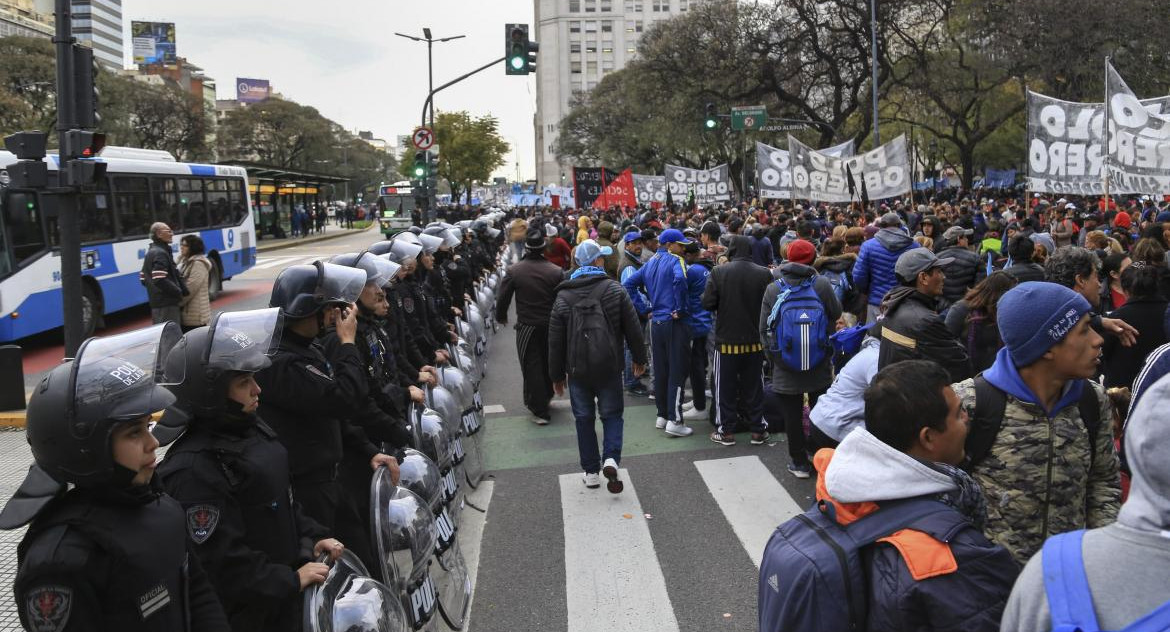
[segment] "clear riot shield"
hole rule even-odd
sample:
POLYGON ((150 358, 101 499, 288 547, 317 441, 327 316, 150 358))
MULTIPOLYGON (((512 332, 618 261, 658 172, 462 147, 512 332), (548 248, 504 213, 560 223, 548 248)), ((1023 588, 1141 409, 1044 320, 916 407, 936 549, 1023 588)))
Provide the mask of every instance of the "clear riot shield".
MULTIPOLYGON (((334 562, 324 582, 309 588, 304 593, 303 626, 304 632, 409 632, 412 628, 397 594, 385 585, 369 577, 367 569, 353 553, 347 550, 334 562)), ((321 561, 327 560, 329 556, 323 556, 321 561)))
POLYGON ((482 453, 482 445, 483 433, 478 432, 472 435, 463 438, 462 445, 466 454, 462 466, 465 478, 472 489, 476 489, 483 478, 485 471, 482 453))
POLYGON ((431 561, 437 545, 437 532, 434 515, 426 501, 404 487, 393 485, 388 469, 381 467, 375 472, 371 485, 371 519, 374 531, 373 538, 378 560, 388 584, 398 593, 413 630, 426 630, 437 609, 437 586, 430 573, 431 561))

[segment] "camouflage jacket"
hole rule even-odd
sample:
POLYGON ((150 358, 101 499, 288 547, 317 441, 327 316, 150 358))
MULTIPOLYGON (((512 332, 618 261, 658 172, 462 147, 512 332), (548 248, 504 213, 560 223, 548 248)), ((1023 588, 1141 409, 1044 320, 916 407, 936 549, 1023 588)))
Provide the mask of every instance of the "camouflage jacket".
MULTIPOLYGON (((1049 419, 1041 407, 1008 395, 1002 426, 989 453, 974 469, 973 476, 984 489, 988 512, 985 533, 990 540, 1005 547, 1021 565, 1040 549, 1045 539, 1052 535, 1084 528, 1098 528, 1114 522, 1120 507, 1120 487, 1118 462, 1112 437, 1112 404, 1099 384, 1088 382, 1085 386, 1094 388, 1101 403, 1101 423, 1095 443, 1096 454, 1075 402, 1049 419)), ((952 385, 963 406, 970 413, 976 407, 973 379, 952 385)))

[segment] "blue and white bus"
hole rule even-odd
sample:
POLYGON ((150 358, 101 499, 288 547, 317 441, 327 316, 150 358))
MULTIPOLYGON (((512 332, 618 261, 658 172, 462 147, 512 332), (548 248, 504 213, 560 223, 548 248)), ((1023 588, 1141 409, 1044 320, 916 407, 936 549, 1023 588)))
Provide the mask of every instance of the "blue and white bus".
MULTIPOLYGON (((176 234, 171 248, 177 252, 182 235, 199 234, 206 246, 206 255, 214 266, 208 287, 213 300, 222 289, 222 282, 251 268, 255 262, 255 230, 244 167, 180 163, 168 152, 106 146, 97 157, 109 165, 103 181, 83 188, 80 198, 80 219, 84 328, 87 336, 103 324, 104 315, 148 302, 146 292, 138 277, 149 242, 148 229, 155 220, 167 223, 176 234)), ((0 342, 7 342, 63 326, 59 247, 58 212, 54 197, 37 191, 10 188, 6 168, 17 160, 13 153, 0 152, 0 342)), ((47 156, 50 186, 56 185, 58 156, 47 156)))

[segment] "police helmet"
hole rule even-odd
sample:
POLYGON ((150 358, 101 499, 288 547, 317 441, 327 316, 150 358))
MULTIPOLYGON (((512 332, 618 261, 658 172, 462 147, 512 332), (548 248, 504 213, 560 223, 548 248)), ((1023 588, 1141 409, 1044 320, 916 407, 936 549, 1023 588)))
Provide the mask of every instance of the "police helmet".
POLYGON ((367 251, 378 256, 384 255, 390 252, 391 241, 388 239, 378 241, 370 245, 367 251))
POLYGON ((366 273, 366 284, 375 284, 378 288, 386 285, 394 276, 400 266, 367 251, 357 253, 346 253, 334 256, 328 261, 334 264, 361 269, 366 273))
POLYGON ((418 255, 423 249, 421 245, 407 240, 395 239, 391 244, 389 252, 392 258, 400 264, 415 260, 418 255))
POLYGON ((454 235, 449 229, 437 225, 429 227, 424 231, 424 235, 440 238, 442 240, 439 246, 440 248, 444 247, 452 249, 461 243, 461 238, 454 235))
POLYGON ((282 271, 274 283, 269 306, 280 308, 283 317, 296 319, 311 316, 332 305, 347 305, 357 300, 366 282, 365 272, 353 268, 317 261, 310 265, 291 266, 282 271))
POLYGON ((438 251, 440 247, 444 245, 444 240, 442 237, 426 234, 419 234, 418 238, 426 254, 431 255, 438 251))

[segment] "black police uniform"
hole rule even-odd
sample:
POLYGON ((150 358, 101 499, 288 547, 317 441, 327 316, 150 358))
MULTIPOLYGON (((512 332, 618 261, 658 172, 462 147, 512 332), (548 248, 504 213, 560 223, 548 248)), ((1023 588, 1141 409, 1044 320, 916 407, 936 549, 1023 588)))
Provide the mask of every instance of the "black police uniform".
POLYGON ((434 361, 436 351, 444 348, 435 336, 436 332, 435 326, 444 327, 441 323, 428 323, 426 297, 422 290, 420 280, 422 276, 417 268, 414 273, 408 275, 400 285, 403 292, 402 297, 406 324, 408 328, 408 333, 414 337, 415 342, 420 348, 424 356, 434 361))
POLYGON ((168 493, 181 502, 186 514, 185 533, 211 579, 234 631, 281 632, 301 630, 301 593, 297 568, 311 560, 314 543, 331 535, 329 530, 303 513, 291 492, 287 451, 276 438, 276 433, 255 415, 242 415, 238 418, 198 419, 169 451, 159 471, 168 493))
POLYGON ((120 489, 75 488, 50 503, 33 522, 18 549, 19 568, 13 589, 22 625, 27 630, 63 632, 225 632, 230 629, 222 609, 196 556, 188 554, 184 533, 187 518, 180 504, 153 485, 120 489))
POLYGON ((416 377, 423 367, 433 363, 433 355, 428 359, 420 349, 415 340, 409 333, 409 326, 404 308, 403 298, 407 293, 400 282, 385 287, 389 309, 388 315, 384 321, 384 328, 389 336, 389 340, 394 351, 394 358, 401 372, 412 377, 416 377))

